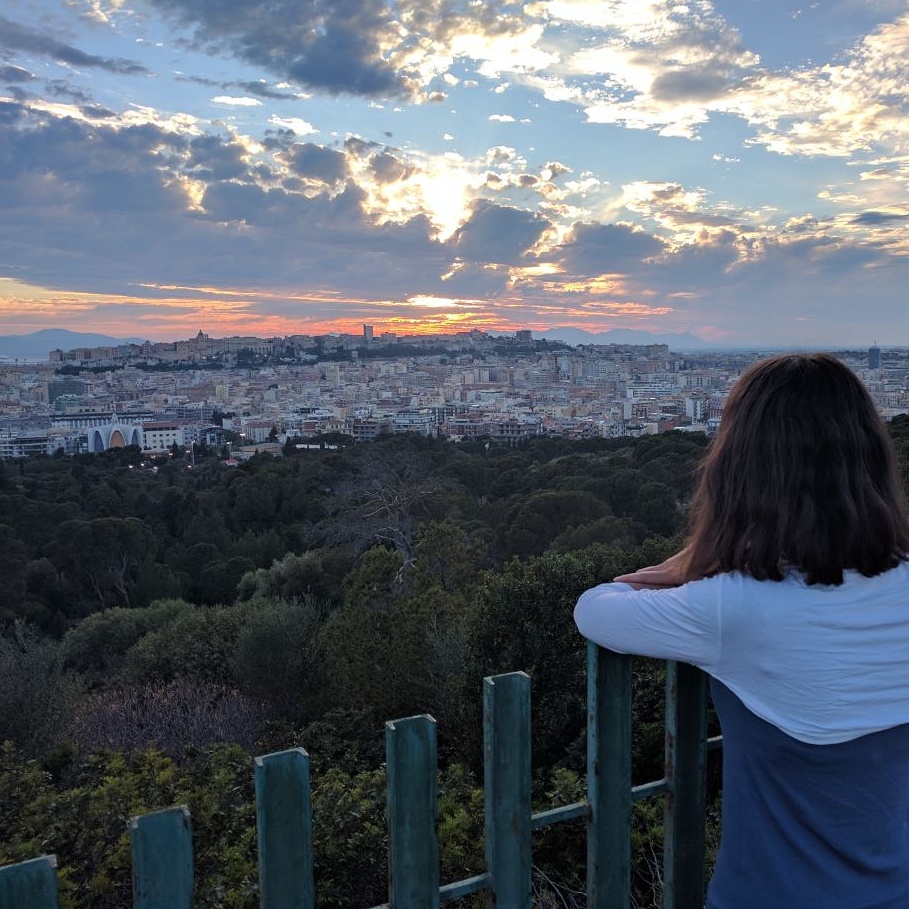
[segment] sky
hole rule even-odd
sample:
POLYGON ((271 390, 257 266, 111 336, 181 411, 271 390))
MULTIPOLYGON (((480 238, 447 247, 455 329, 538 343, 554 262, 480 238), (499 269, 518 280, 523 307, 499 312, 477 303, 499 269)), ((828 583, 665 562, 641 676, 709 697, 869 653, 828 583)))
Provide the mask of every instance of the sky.
POLYGON ((361 332, 363 323, 397 334, 574 327, 596 333, 618 328, 689 334, 719 345, 834 346, 909 345, 909 0, 832 0, 800 4, 782 0, 529 0, 523 4, 494 0, 4 0, 0 10, 0 335, 59 328, 154 340, 242 334, 273 335, 361 332))

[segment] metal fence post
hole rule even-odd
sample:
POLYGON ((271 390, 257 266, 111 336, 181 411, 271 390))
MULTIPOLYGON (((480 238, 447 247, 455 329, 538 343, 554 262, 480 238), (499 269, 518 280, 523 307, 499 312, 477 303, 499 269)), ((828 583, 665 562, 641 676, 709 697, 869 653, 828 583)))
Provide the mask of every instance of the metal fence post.
POLYGON ((666 803, 666 825, 664 852, 664 909, 702 909, 705 889, 706 731, 706 708, 707 686, 705 673, 693 666, 671 662, 667 664, 666 689, 666 777, 669 787, 666 803))
POLYGON ((392 909, 438 909, 440 902, 438 844, 436 828, 437 810, 437 753, 435 720, 427 715, 386 722, 387 782, 389 840, 389 901, 392 909))
POLYGON ((631 721, 632 657, 608 651, 591 642, 588 646, 587 751, 588 798, 590 809, 587 834, 587 904, 590 909, 630 909, 630 832, 632 803, 631 780, 631 721))
POLYGON ((57 864, 55 855, 47 855, 37 858, 0 868, 0 909, 58 909, 58 892, 56 870, 57 864))
POLYGON ((298 748, 255 758, 255 777, 260 893, 260 909, 313 909, 315 902, 309 757, 305 750, 298 748))
POLYGON ((486 863, 491 882, 492 904, 498 909, 530 909, 532 889, 531 733, 530 702, 530 677, 522 671, 485 678, 483 687, 484 709, 484 787, 486 863))
POLYGON ((185 805, 129 819, 129 828, 132 845, 134 909, 192 909, 193 897, 193 871, 190 814, 185 805))

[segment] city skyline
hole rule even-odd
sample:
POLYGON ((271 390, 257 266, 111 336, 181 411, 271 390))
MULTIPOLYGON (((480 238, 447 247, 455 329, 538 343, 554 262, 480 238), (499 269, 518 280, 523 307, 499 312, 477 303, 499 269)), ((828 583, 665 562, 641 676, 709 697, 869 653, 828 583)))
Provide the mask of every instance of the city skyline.
POLYGON ((0 303, 4 335, 58 328, 156 340, 190 337, 202 324, 211 335, 360 333, 364 322, 398 334, 575 327, 594 333, 618 329, 693 335, 716 345, 869 346, 875 338, 909 345, 904 289, 909 283, 909 94, 903 72, 909 47, 909 5, 903 0, 840 0, 803 7, 780 0, 668 3, 651 0, 540 0, 522 5, 418 0, 267 4, 229 0, 212 5, 183 0, 11 0, 0 15, 0 303))

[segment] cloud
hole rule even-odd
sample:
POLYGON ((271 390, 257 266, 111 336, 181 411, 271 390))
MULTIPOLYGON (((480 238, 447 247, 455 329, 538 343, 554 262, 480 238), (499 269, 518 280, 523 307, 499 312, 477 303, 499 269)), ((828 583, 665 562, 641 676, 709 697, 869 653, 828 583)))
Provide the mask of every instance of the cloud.
MULTIPOLYGON (((434 239, 431 221, 417 212, 399 223, 379 222, 366 210, 366 193, 349 177, 347 153, 304 143, 276 150, 274 159, 250 159, 244 141, 211 135, 190 137, 150 124, 131 126, 52 118, 10 103, 0 105, 0 119, 6 118, 5 140, 9 161, 0 174, 0 257, 7 275, 37 286, 83 292, 132 295, 153 294, 152 286, 256 288, 271 285, 273 297, 302 286, 358 297, 444 291, 441 275, 449 271, 452 253, 434 239)), ((393 163, 381 152, 375 164, 390 177, 393 163)))
POLYGON ((0 65, 0 82, 11 83, 15 83, 31 81, 35 78, 32 73, 20 66, 9 64, 11 65, 0 65))
POLYGON ((283 118, 273 115, 269 119, 269 123, 282 129, 291 131, 294 135, 301 136, 309 135, 317 131, 315 127, 307 121, 301 118, 283 118))
POLYGON ((379 0, 332 0, 322 3, 275 0, 267 5, 253 0, 222 0, 218 3, 199 3, 194 0, 150 0, 150 5, 182 28, 190 28, 192 44, 212 54, 228 54, 273 74, 291 85, 305 86, 332 94, 345 93, 377 98, 397 96, 429 101, 445 99, 445 92, 429 86, 435 79, 452 86, 450 68, 458 57, 479 60, 481 71, 491 74, 500 69, 530 68, 548 64, 552 56, 536 48, 543 31, 507 2, 457 5, 447 0, 400 0, 392 5, 379 0))
POLYGON ((553 180, 564 174, 572 172, 572 168, 567 165, 557 161, 547 161, 541 169, 541 175, 543 179, 549 180, 553 180))
POLYGON ((560 247, 554 250, 555 257, 565 272, 575 275, 598 275, 627 272, 640 265, 644 260, 657 255, 665 249, 665 243, 654 235, 627 225, 616 224, 576 223, 560 247))
POLYGON ((0 15, 0 47, 10 51, 22 51, 47 57, 63 64, 78 67, 97 68, 121 75, 148 75, 150 70, 136 62, 122 59, 101 57, 89 54, 55 39, 44 33, 18 24, 0 15))
POLYGON ((905 60, 909 50, 909 14, 904 14, 894 21, 881 25, 851 48, 840 62, 806 67, 786 73, 762 73, 742 89, 732 108, 758 128, 753 142, 781 154, 845 157, 883 149, 892 150, 904 157, 909 154, 909 87, 905 79, 905 60))
POLYGON ((707 102, 722 96, 727 93, 733 84, 728 73, 708 72, 693 70, 678 69, 659 73, 653 80, 650 86, 650 93, 654 101, 675 103, 688 101, 707 102))
POLYGON ((854 224, 867 225, 876 225, 892 223, 900 223, 909 221, 909 212, 896 212, 866 211, 857 215, 852 219, 854 224))
POLYGON ((215 4, 202 4, 189 0, 153 0, 151 5, 181 25, 192 29, 192 39, 196 46, 213 53, 227 53, 274 74, 288 83, 315 87, 328 92, 347 92, 372 96, 401 92, 402 86, 394 66, 383 58, 382 48, 394 39, 393 24, 388 13, 374 0, 347 0, 321 5, 284 0, 271 3, 265 13, 262 3, 228 0, 215 4))
POLYGON ((482 263, 518 263, 525 257, 527 252, 539 239, 543 232, 551 226, 546 220, 527 211, 482 200, 478 200, 473 206, 470 217, 454 234, 451 240, 457 257, 482 263))
POLYGON ((560 0, 530 5, 532 10, 592 31, 583 48, 565 55, 561 63, 529 80, 550 99, 571 101, 581 106, 591 122, 620 124, 631 128, 656 129, 666 135, 693 137, 712 109, 725 109, 738 88, 756 72, 760 58, 743 45, 739 32, 727 24, 707 2, 680 4, 666 0, 608 0, 598 4, 560 0))
POLYGON ((262 102, 257 99, 247 97, 223 96, 212 97, 212 103, 216 104, 229 106, 252 107, 261 106, 262 102))
POLYGON ((308 143, 293 145, 282 157, 287 164, 291 172, 299 176, 320 181, 326 184, 330 184, 343 179, 347 174, 347 164, 345 156, 340 152, 315 144, 308 143))

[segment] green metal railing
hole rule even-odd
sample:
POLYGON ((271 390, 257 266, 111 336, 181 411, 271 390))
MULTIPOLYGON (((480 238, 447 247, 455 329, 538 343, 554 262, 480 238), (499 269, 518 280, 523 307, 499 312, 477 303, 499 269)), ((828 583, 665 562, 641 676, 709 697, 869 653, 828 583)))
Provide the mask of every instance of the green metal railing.
MULTIPOLYGON (((392 909, 438 909, 441 902, 485 890, 496 909, 530 909, 532 888, 532 832, 565 821, 587 820, 587 904, 590 909, 629 909, 631 896, 631 813, 634 800, 662 795, 666 804, 663 883, 664 909, 702 909, 704 896, 705 836, 706 682, 701 671, 683 664, 667 663, 665 776, 660 780, 631 787, 632 721, 632 658, 590 645, 588 652, 588 798, 584 801, 533 814, 531 808, 530 678, 523 672, 509 673, 484 679, 484 743, 485 873, 452 883, 440 884, 436 828, 437 798, 436 723, 427 715, 386 722, 389 877, 388 905, 392 909)), ((261 909, 310 909, 316 905, 308 754, 300 748, 255 758, 260 894, 261 909)), ((191 909, 193 902, 191 818, 183 806, 129 819, 133 863, 133 909, 191 909)), ((0 868, 0 909, 58 909, 55 856, 47 856, 0 868)))

